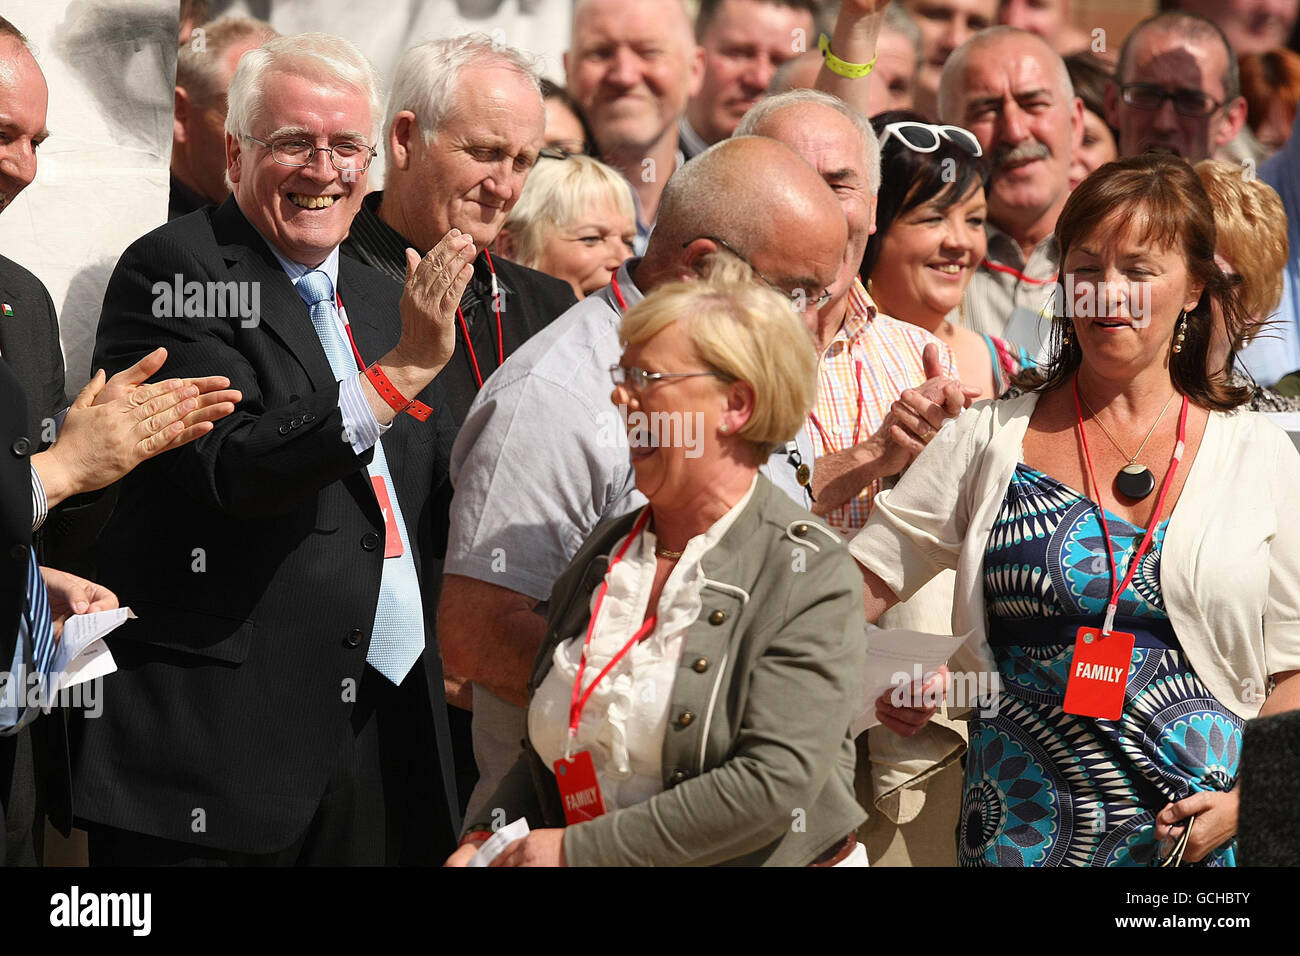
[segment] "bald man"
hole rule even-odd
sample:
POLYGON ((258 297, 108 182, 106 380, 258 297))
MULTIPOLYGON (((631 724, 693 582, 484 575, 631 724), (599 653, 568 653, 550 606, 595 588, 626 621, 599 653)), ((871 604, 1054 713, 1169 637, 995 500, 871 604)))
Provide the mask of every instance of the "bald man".
MULTIPOLYGON (((644 257, 626 262, 610 287, 578 303, 521 348, 481 389, 457 438, 451 466, 455 488, 438 627, 446 668, 473 681, 475 755, 481 776, 465 818, 483 819, 483 804, 515 759, 523 733, 527 678, 545 631, 545 602, 554 582, 598 523, 645 504, 636 488, 622 421, 610 401, 609 367, 619 361, 618 327, 623 311, 662 283, 705 275, 718 262, 741 260, 803 307, 811 324, 823 292, 835 283, 846 253, 846 221, 836 197, 817 172, 787 147, 763 137, 732 138, 705 151, 675 175, 664 192, 661 215, 644 257), (753 203, 754 170, 763 170, 763 202, 753 203)), ((795 475, 798 462, 811 462, 811 454, 786 447, 761 470, 805 507, 810 501, 795 475)))
POLYGON ((603 160, 621 171, 631 186, 637 212, 636 251, 641 254, 656 220, 664 186, 684 158, 679 146, 679 125, 690 99, 700 91, 704 70, 703 50, 695 42, 691 18, 679 0, 580 0, 575 9, 570 49, 563 56, 567 88, 585 112, 603 160))
POLYGON ((1073 155, 1082 145, 1084 106, 1075 93, 1063 60, 1041 37, 1012 27, 998 26, 979 33, 951 55, 944 69, 940 89, 940 115, 943 122, 964 127, 976 136, 993 168, 988 191, 987 252, 965 295, 966 323, 977 332, 1008 338, 1037 355, 1042 351, 1050 325, 1050 297, 1055 287, 1059 257, 1054 235, 1055 224, 1069 194, 1069 173, 1073 155))

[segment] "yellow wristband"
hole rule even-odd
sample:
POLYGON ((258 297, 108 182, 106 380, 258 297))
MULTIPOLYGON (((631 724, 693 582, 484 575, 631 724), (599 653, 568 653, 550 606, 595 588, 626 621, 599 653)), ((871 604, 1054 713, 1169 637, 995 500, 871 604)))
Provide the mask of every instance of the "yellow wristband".
POLYGON ((823 54, 825 65, 833 72, 840 76, 850 79, 862 78, 870 74, 876 61, 874 55, 870 62, 863 64, 849 62, 836 57, 831 50, 829 38, 824 32, 819 38, 819 48, 823 54))

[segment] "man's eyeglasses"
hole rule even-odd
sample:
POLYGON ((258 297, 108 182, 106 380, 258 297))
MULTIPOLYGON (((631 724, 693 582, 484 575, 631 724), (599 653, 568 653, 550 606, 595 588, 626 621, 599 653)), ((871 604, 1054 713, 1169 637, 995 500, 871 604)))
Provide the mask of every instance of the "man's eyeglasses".
MULTIPOLYGON (((832 297, 832 293, 826 288, 817 296, 810 295, 806 289, 789 290, 767 277, 744 256, 726 241, 716 236, 706 235, 698 237, 714 242, 749 267, 760 280, 774 290, 789 298, 794 308, 801 312, 811 308, 815 310, 824 306, 832 297)), ((688 247, 695 238, 683 243, 682 248, 688 247)))
POLYGON ((335 169, 341 172, 361 172, 366 170, 377 153, 375 149, 362 143, 344 142, 331 147, 320 147, 307 140, 297 139, 283 139, 267 142, 252 136, 244 136, 249 140, 269 148, 273 158, 278 164, 291 167, 306 167, 311 165, 317 152, 326 153, 335 169))
POLYGON ((666 380, 695 377, 713 376, 728 382, 728 377, 718 371, 711 371, 680 373, 653 373, 637 367, 627 368, 620 365, 613 365, 609 368, 613 384, 617 387, 624 387, 636 392, 642 391, 651 383, 666 380))
POLYGON ((1223 104, 1203 91, 1186 88, 1168 90, 1158 85, 1145 83, 1134 83, 1121 86, 1121 97, 1126 104, 1144 111, 1156 111, 1162 108, 1166 100, 1172 101, 1176 112, 1182 115, 1195 118, 1204 118, 1210 116, 1223 104))
POLYGON ((958 126, 929 124, 917 121, 901 121, 887 125, 883 130, 878 140, 882 147, 891 136, 895 137, 911 150, 923 153, 935 152, 940 146, 941 139, 945 139, 974 156, 979 157, 983 155, 983 150, 977 138, 970 131, 958 126))

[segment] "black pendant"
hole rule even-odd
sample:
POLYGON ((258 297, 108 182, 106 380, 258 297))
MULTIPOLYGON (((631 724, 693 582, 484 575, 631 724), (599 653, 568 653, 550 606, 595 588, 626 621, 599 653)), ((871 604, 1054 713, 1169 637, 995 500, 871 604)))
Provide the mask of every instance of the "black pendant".
POLYGON ((1117 490, 1126 497, 1135 500, 1141 500, 1148 496, 1155 488, 1155 480, 1150 470, 1141 464, 1134 463, 1125 466, 1117 473, 1115 481, 1117 490))

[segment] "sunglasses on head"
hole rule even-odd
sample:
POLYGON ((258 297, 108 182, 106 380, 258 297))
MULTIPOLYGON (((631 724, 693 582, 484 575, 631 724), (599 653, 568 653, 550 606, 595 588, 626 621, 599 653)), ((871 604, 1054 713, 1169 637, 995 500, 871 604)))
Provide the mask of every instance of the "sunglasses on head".
POLYGON ((911 150, 923 153, 935 152, 939 147, 941 139, 945 139, 974 156, 979 157, 983 155, 982 148, 977 138, 969 131, 958 126, 929 124, 917 121, 900 121, 886 126, 880 135, 879 142, 882 147, 891 136, 895 137, 911 150))

